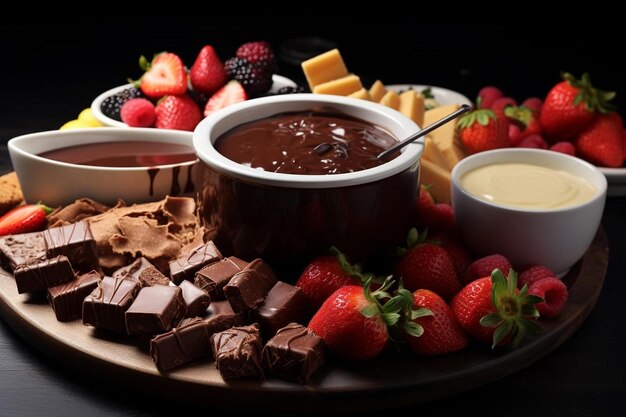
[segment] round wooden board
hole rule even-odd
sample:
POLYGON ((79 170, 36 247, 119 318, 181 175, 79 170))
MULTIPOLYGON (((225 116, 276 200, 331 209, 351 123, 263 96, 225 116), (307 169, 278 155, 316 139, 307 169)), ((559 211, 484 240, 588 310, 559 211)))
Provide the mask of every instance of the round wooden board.
POLYGON ((460 353, 431 358, 423 358, 389 352, 367 363, 328 363, 309 387, 270 378, 262 381, 240 381, 225 384, 211 362, 195 363, 167 375, 162 375, 157 371, 148 354, 137 345, 121 337, 117 339, 102 335, 78 322, 64 323, 56 321, 53 311, 42 297, 18 295, 13 277, 0 269, 0 314, 14 330, 43 352, 65 364, 89 370, 84 376, 102 374, 117 381, 117 389, 126 386, 142 389, 154 394, 209 404, 218 407, 249 409, 251 404, 268 409, 351 410, 380 408, 390 403, 384 400, 393 399, 395 405, 424 401, 449 395, 499 379, 529 365, 558 347, 584 322, 598 299, 605 278, 608 262, 608 242, 601 227, 585 255, 563 279, 570 288, 570 298, 561 316, 555 320, 540 320, 544 331, 540 336, 524 340, 518 349, 493 352, 481 346, 474 346, 460 353))

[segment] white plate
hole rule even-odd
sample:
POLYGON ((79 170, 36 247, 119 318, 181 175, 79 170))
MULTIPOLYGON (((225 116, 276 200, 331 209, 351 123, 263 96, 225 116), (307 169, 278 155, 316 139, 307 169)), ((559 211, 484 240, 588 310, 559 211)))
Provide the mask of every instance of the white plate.
POLYGON ((626 196, 626 168, 614 168, 598 167, 599 170, 605 175, 607 179, 608 185, 607 196, 626 196))
MULTIPOLYGON (((101 108, 102 102, 108 97, 116 94, 127 88, 132 87, 132 84, 124 84, 126 85, 119 86, 106 91, 101 94, 94 99, 91 105, 91 109, 94 116, 97 120, 105 126, 114 127, 128 127, 128 124, 110 118, 102 113, 101 108)), ((288 78, 280 75, 275 74, 272 76, 273 84, 268 93, 276 93, 280 88, 287 87, 295 87, 297 86, 295 82, 288 78)))
POLYGON ((410 84, 396 84, 392 85, 385 85, 385 88, 398 92, 412 88, 418 92, 420 92, 425 89, 430 88, 436 101, 441 105, 458 104, 463 104, 472 105, 472 102, 465 96, 455 91, 441 87, 424 85, 410 84))

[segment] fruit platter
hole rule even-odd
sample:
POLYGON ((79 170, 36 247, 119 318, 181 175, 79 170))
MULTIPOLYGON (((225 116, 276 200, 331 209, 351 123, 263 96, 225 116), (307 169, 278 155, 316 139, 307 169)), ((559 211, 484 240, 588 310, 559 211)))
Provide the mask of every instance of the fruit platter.
POLYGON ((15 171, 0 178, 3 192, 0 210, 0 316, 29 342, 64 362, 103 372, 116 380, 165 396, 173 390, 190 402, 209 396, 222 406, 243 397, 274 409, 366 410, 385 397, 404 405, 439 398, 492 382, 532 364, 565 342, 586 320, 601 293, 608 267, 608 242, 600 223, 607 195, 618 195, 626 151, 623 121, 609 103, 615 94, 594 88, 587 73, 579 79, 566 72, 543 100, 533 96, 519 103, 494 86, 483 87, 474 103, 454 90, 422 84, 386 84, 378 79, 366 88, 358 74, 350 72, 338 48, 301 62, 303 85, 278 74, 275 53, 268 41, 242 43, 230 58, 222 59, 210 44, 203 47, 190 67, 173 51, 140 58, 141 78, 99 94, 87 110, 55 132, 19 136, 8 143, 15 171), (68 167, 76 170, 63 175, 66 188, 81 188, 81 196, 50 198, 28 180, 34 169, 60 175, 68 167), (466 105, 473 106, 467 113, 383 158, 381 153, 466 105), (115 199, 88 184, 111 190, 140 183, 142 191, 115 199), (163 195, 154 193, 155 182, 168 173, 163 195), (169 131, 178 138, 174 142, 156 138, 169 131), (119 175, 115 181, 104 181, 98 174, 119 175))

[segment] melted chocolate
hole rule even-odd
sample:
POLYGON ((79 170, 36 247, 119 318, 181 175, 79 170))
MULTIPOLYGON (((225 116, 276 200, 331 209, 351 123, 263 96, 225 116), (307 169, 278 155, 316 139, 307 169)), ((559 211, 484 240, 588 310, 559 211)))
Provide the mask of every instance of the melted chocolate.
POLYGON ((397 139, 383 129, 368 122, 342 114, 318 112, 298 112, 281 114, 241 125, 230 130, 218 138, 214 145, 217 151, 231 160, 250 167, 278 173, 316 175, 346 173, 372 168, 384 163, 376 157, 379 153, 397 143, 397 139))

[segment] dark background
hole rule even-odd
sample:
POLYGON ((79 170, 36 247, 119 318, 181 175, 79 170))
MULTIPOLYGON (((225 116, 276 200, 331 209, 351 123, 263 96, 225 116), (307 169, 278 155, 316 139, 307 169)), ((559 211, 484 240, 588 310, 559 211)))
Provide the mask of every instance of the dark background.
MULTIPOLYGON (((599 28, 591 28, 584 23, 595 18, 580 12, 577 19, 511 21, 503 17, 496 25, 470 19, 455 21, 413 16, 400 11, 372 10, 366 15, 335 11, 329 15, 316 14, 296 5, 289 15, 249 12, 244 20, 235 12, 225 15, 185 12, 148 16, 138 13, 119 14, 105 22, 86 13, 80 20, 51 18, 38 23, 27 21, 26 15, 12 16, 4 15, 0 27, 0 138, 0 171, 9 169, 4 143, 14 135, 57 128, 80 113, 100 92, 140 76, 137 57, 167 50, 178 53, 189 67, 204 44, 212 44, 224 60, 233 54, 238 45, 249 40, 269 40, 279 53, 285 40, 303 36, 318 36, 337 42, 349 69, 369 84, 378 77, 386 83, 432 84, 457 90, 472 99, 483 85, 501 86, 505 93, 521 101, 530 96, 544 97, 563 69, 579 75, 587 70, 598 87, 618 91, 616 103, 625 108, 626 83, 621 79, 626 73, 620 50, 623 39, 619 24, 601 20, 599 28)), ((415 413, 453 412, 459 409, 494 415, 621 415, 626 387, 626 338, 623 333, 626 326, 621 298, 626 290, 626 263, 620 258, 626 249, 626 198, 609 198, 603 224, 610 240, 611 256, 608 275, 601 298, 588 320, 561 348, 522 371, 499 382, 446 399, 419 406, 415 413)), ((69 370, 28 346, 0 319, 0 416, 11 415, 108 415, 150 415, 163 413, 162 400, 155 402, 117 385, 114 396, 95 376, 69 370)), ((281 59, 279 72, 297 80, 302 79, 299 68, 281 59)))

